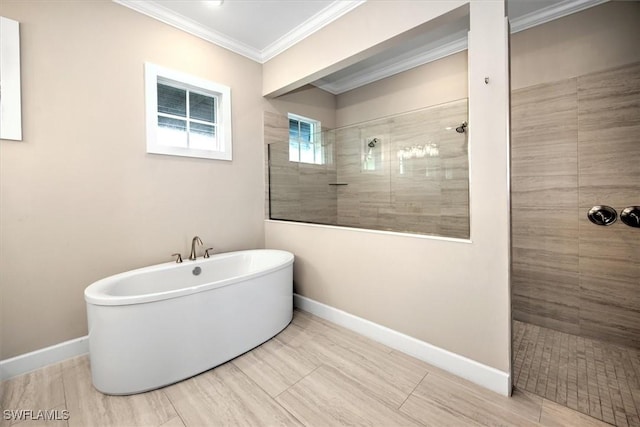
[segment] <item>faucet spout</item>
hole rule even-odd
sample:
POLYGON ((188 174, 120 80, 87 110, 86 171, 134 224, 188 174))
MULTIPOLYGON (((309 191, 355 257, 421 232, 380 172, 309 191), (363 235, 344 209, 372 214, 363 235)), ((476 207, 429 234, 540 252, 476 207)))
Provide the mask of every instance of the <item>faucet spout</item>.
POLYGON ((202 240, 197 236, 196 236, 192 239, 192 243, 191 252, 189 258, 189 260, 196 260, 197 257, 195 248, 196 244, 197 243, 202 246, 203 244, 202 240))

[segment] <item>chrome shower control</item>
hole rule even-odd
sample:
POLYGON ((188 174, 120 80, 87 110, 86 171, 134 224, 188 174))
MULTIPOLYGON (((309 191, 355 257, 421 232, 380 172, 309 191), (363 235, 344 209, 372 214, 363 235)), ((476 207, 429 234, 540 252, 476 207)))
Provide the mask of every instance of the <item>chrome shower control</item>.
POLYGON ((621 214, 620 217, 623 223, 631 227, 640 228, 640 206, 629 206, 624 209, 621 214))
POLYGON ((617 213, 615 209, 609 206, 602 205, 598 205, 591 208, 587 215, 589 220, 593 223, 597 225, 606 226, 612 225, 616 221, 617 217, 617 213))

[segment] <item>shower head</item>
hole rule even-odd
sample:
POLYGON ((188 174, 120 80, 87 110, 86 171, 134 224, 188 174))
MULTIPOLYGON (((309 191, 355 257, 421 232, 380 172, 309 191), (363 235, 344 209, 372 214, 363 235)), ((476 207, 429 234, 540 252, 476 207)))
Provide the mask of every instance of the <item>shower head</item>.
POLYGON ((465 120, 460 126, 455 129, 457 133, 465 133, 468 125, 468 124, 465 120))
POLYGON ((376 146, 375 145, 379 142, 378 138, 374 138, 368 143, 368 147, 372 148, 376 146))

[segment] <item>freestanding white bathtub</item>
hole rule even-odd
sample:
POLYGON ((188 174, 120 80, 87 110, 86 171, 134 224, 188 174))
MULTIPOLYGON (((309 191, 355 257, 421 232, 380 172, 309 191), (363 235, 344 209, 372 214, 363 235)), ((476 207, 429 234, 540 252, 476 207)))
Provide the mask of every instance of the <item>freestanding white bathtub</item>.
POLYGON ((267 341, 286 327, 292 319, 293 298, 292 279, 293 253, 276 250, 249 250, 214 255, 207 259, 160 264, 119 274, 98 281, 85 288, 85 300, 87 305, 90 357, 93 385, 100 391, 107 394, 133 394, 161 387, 187 378, 217 366, 267 341))

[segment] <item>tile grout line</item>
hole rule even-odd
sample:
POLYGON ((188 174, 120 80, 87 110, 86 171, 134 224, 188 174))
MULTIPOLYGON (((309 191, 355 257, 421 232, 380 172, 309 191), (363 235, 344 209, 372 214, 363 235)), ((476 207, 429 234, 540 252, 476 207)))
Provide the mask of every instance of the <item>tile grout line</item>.
POLYGON ((323 362, 317 366, 311 371, 307 374, 303 376, 296 381, 285 389, 276 395, 272 397, 273 400, 277 402, 277 398, 281 395, 286 392, 297 384, 304 379, 315 372, 321 367, 326 366, 323 362))
POLYGON ((320 364, 314 369, 306 375, 301 378, 293 384, 281 392, 277 395, 271 398, 274 402, 277 405, 292 416, 292 417, 302 425, 306 425, 306 424, 279 402, 277 398, 297 384, 303 379, 310 375, 319 369, 324 364, 320 364))
POLYGON ((418 387, 422 382, 428 376, 430 372, 428 370, 425 374, 416 385, 403 401, 398 407, 397 410, 401 410, 401 408, 406 402, 413 394, 418 387))
MULTIPOLYGON (((62 384, 62 386, 64 401, 65 410, 69 411, 67 399, 67 393, 65 384, 64 379, 64 372, 63 365, 61 362, 60 367, 60 380, 62 384)), ((69 413, 69 419, 65 420, 67 427, 69 427, 69 421, 71 417, 70 411, 69 413)))
MULTIPOLYGON (((180 413, 176 407, 169 394, 167 393, 166 392, 164 388, 159 390, 161 391, 161 392, 169 402, 170 404, 177 416, 185 427, 188 427, 187 424, 180 413)), ((170 418, 169 420, 165 421, 165 423, 169 421, 174 418, 170 418)))

